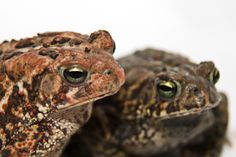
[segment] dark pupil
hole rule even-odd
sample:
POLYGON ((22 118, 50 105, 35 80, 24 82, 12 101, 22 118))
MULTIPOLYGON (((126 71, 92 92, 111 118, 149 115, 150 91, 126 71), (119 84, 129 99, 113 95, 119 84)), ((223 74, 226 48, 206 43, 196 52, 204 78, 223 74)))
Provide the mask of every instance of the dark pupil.
POLYGON ((87 72, 81 71, 70 71, 70 69, 66 69, 64 72, 64 76, 68 82, 73 83, 79 83, 83 82, 86 78, 87 76, 87 72))
POLYGON ((167 92, 174 91, 174 88, 169 87, 164 85, 160 85, 160 87, 159 88, 163 91, 167 92))
POLYGON ((82 75, 83 77, 83 73, 77 71, 73 71, 71 72, 67 72, 67 75, 71 77, 76 79, 81 77, 82 75))

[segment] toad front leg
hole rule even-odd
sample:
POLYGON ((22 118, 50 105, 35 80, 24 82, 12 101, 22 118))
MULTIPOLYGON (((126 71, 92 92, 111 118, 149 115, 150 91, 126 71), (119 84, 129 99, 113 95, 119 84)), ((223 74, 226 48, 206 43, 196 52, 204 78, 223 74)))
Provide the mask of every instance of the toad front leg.
POLYGON ((180 156, 189 157, 200 157, 198 156, 205 157, 219 157, 224 143, 225 143, 226 137, 226 133, 228 121, 228 105, 227 96, 223 93, 221 93, 222 100, 221 101, 218 107, 217 107, 213 109, 213 113, 215 117, 215 124, 204 132, 200 137, 198 135, 197 139, 201 138, 201 141, 195 144, 190 145, 183 148, 183 154, 180 156))

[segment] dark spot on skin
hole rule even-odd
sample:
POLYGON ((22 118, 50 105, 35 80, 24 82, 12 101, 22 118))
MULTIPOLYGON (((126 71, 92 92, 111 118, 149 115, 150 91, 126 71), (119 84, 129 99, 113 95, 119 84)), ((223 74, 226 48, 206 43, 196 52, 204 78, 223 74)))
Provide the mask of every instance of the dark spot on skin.
POLYGON ((39 135, 40 134, 34 133, 33 138, 34 139, 38 139, 39 135))
POLYGON ((28 136, 26 133, 21 133, 19 137, 18 136, 18 141, 21 142, 25 140, 28 136))
POLYGON ((161 71, 165 72, 166 70, 167 72, 167 68, 166 67, 162 67, 161 71))
POLYGON ((5 54, 2 59, 5 60, 7 60, 15 56, 19 56, 19 55, 23 54, 23 52, 17 51, 13 52, 15 51, 11 52, 5 54))
POLYGON ((60 90, 61 92, 66 93, 69 91, 69 87, 67 86, 62 86, 60 90))
POLYGON ((6 123, 7 119, 5 115, 5 113, 1 113, 0 116, 0 128, 4 128, 3 129, 5 128, 7 121, 6 123))
POLYGON ((61 105, 62 105, 66 98, 66 94, 69 90, 69 87, 67 86, 62 86, 59 90, 59 92, 55 95, 53 96, 53 100, 55 103, 59 103, 59 101, 61 105))
POLYGON ((19 152, 19 154, 25 154, 23 153, 28 154, 30 152, 28 148, 22 148, 18 150, 19 152))
POLYGON ((79 118, 78 119, 76 115, 74 118, 76 119, 77 124, 83 125, 83 121, 79 118))
POLYGON ((10 150, 6 149, 4 149, 3 151, 2 149, 1 156, 2 157, 10 157, 10 150))
POLYGON ((200 94, 200 90, 196 87, 194 87, 193 90, 194 95, 197 96, 200 94))
POLYGON ((19 88, 16 84, 13 88, 13 93, 12 93, 15 97, 17 95, 19 91, 19 88))
POLYGON ((5 40, 1 43, 9 43, 9 41, 7 40, 5 40))
POLYGON ((27 89, 30 89, 30 85, 26 82, 23 82, 23 87, 27 89))
POLYGON ((70 42, 70 38, 64 37, 56 37, 56 39, 55 37, 51 43, 52 45, 59 44, 63 44, 68 42, 69 40, 70 42))
POLYGON ((5 95, 5 91, 2 84, 0 84, 0 99, 2 99, 5 95))
POLYGON ((0 151, 2 148, 2 143, 3 145, 1 138, 0 140, 0 151))
POLYGON ((18 48, 23 48, 30 47, 34 45, 34 42, 30 40, 26 40, 28 39, 24 40, 23 40, 18 43, 15 47, 15 48, 20 49, 18 48))
POLYGON ((63 128, 62 131, 64 134, 65 136, 67 133, 67 129, 65 128, 63 128))
POLYGON ((16 80, 13 72, 11 71, 7 73, 7 75, 11 81, 15 82, 16 80))
POLYGON ((91 49, 87 47, 85 47, 85 52, 88 53, 89 53, 91 49))
POLYGON ((37 129, 38 132, 43 132, 48 129, 47 126, 42 124, 43 125, 39 125, 39 127, 37 129))
MULTIPOLYGON (((0 75, 3 75, 5 74, 6 70, 6 69, 5 65, 0 65, 0 75)), ((0 77, 1 77, 2 76, 0 76, 0 77)))
MULTIPOLYGON (((5 134, 6 142, 7 143, 8 143, 12 141, 11 135, 12 135, 10 131, 11 130, 5 129, 5 132, 6 136, 5 134)), ((9 121, 8 118, 7 120, 9 121)), ((15 120, 14 122, 16 122, 15 120)), ((12 115, 11 114, 11 116, 12 116, 12 115)), ((12 131, 13 131, 13 130, 12 129, 12 131)))
POLYGON ((11 81, 16 82, 21 79, 24 75, 24 72, 23 74, 24 71, 21 72, 15 73, 12 71, 7 71, 6 73, 8 77, 11 81))
POLYGON ((53 50, 46 50, 44 49, 40 51, 39 54, 40 55, 44 56, 48 56, 53 59, 56 59, 59 55, 59 53, 57 51, 53 50))
POLYGON ((51 46, 47 43, 43 43, 43 47, 47 48, 51 46))
POLYGON ((31 86, 24 82, 23 85, 28 91, 29 98, 30 102, 31 102, 35 101, 39 94, 39 90, 41 82, 41 81, 43 77, 47 71, 49 69, 45 69, 43 72, 33 77, 32 81, 32 85, 31 86))
POLYGON ((167 113, 171 113, 177 111, 178 111, 176 107, 175 107, 173 102, 169 104, 168 105, 166 109, 167 113))
POLYGON ((92 33, 89 37, 89 42, 92 42, 97 39, 100 34, 101 33, 92 33))

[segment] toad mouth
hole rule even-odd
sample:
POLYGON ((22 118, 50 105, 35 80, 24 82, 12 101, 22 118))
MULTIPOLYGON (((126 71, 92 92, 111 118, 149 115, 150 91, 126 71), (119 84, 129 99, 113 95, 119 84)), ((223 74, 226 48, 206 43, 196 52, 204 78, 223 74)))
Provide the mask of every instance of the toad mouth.
POLYGON ((105 97, 110 96, 118 92, 120 90, 118 89, 116 90, 107 92, 107 93, 102 94, 99 96, 94 98, 90 98, 82 102, 71 104, 70 106, 66 107, 58 107, 57 112, 53 114, 57 114, 63 112, 67 112, 65 111, 70 110, 76 107, 87 105, 91 105, 92 104, 97 100, 101 99, 105 97))

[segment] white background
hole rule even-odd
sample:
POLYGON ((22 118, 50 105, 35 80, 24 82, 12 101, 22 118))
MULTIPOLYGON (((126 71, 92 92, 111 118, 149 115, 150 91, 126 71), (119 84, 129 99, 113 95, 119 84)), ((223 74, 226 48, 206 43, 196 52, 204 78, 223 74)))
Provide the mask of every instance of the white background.
POLYGON ((225 146, 224 157, 236 157, 236 97, 235 93, 236 85, 236 59, 235 55, 236 51, 236 1, 230 0, 139 0, 130 1, 126 0, 113 1, 111 0, 92 0, 77 1, 67 0, 63 1, 57 0, 6 0, 8 1, 0 0, 0 40, 26 37, 34 35, 39 32, 52 31, 62 31, 64 30, 75 31, 88 34, 99 29, 106 29, 111 33, 116 43, 117 48, 115 56, 118 57, 131 53, 136 49, 150 46, 169 50, 181 53, 188 56, 193 60, 197 62, 205 60, 213 60, 217 66, 221 73, 221 78, 217 86, 220 90, 226 91, 230 99, 230 114, 229 138, 231 146, 225 146))

